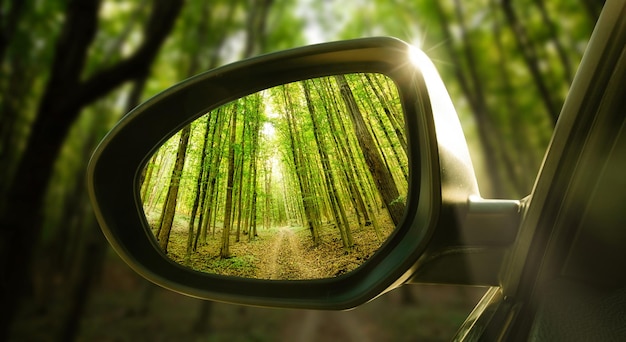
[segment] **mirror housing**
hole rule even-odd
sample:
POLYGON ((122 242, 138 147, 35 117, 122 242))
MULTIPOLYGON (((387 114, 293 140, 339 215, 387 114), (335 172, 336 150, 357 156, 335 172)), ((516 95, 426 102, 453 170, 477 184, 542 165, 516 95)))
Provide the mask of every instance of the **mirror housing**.
POLYGON ((88 188, 98 222, 113 248, 130 267, 150 281, 177 292, 204 299, 250 305, 318 309, 348 309, 364 303, 408 281, 490 284, 497 282, 497 273, 501 260, 488 259, 479 279, 464 273, 465 261, 477 257, 480 262, 505 252, 503 248, 512 241, 510 232, 491 237, 492 231, 474 232, 470 228, 484 226, 474 223, 469 228, 462 224, 471 213, 470 196, 490 215, 481 199, 463 132, 448 94, 434 66, 422 51, 394 38, 368 38, 355 40, 321 44, 260 56, 208 71, 188 79, 153 97, 124 116, 103 140, 93 154, 88 170, 88 188), (266 88, 309 78, 357 72, 380 73, 392 79, 398 87, 405 117, 410 174, 405 216, 391 237, 366 263, 351 273, 334 278, 300 281, 273 281, 238 278, 198 272, 174 263, 165 256, 156 243, 144 216, 138 186, 141 171, 157 148, 186 125, 208 111, 231 101, 266 88))

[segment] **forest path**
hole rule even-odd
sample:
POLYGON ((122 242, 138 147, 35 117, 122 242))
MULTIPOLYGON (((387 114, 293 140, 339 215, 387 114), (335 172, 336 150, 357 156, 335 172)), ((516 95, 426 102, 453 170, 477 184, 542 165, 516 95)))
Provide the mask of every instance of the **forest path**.
POLYGON ((301 246, 293 229, 287 226, 279 227, 277 232, 273 235, 272 239, 268 244, 269 250, 265 253, 266 262, 261 264, 265 266, 259 278, 266 279, 282 280, 295 279, 301 279, 310 278, 315 273, 305 266, 306 261, 301 250, 301 246))

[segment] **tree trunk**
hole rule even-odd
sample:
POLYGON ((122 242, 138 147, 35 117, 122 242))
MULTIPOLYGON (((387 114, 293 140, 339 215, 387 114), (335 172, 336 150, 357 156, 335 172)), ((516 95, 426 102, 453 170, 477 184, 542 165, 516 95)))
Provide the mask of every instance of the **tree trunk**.
POLYGON ((11 56, 7 62, 9 64, 7 72, 2 74, 2 79, 0 82, 0 94, 2 94, 2 101, 0 101, 0 166, 0 211, 2 212, 10 199, 8 198, 7 194, 10 187, 13 182, 20 157, 20 147, 28 133, 26 129, 30 122, 28 115, 24 115, 28 106, 29 97, 29 93, 35 80, 35 76, 41 71, 33 70, 32 66, 25 63, 22 58, 11 56))
POLYGON ((229 248, 230 242, 231 216, 232 216, 234 175, 235 167, 235 155, 236 133, 237 115, 238 117, 237 105, 235 104, 231 113, 230 138, 228 149, 229 149, 228 164, 228 172, 227 179, 226 196, 225 209, 221 241, 220 258, 230 258, 230 252, 229 248))
POLYGON ((569 56, 566 51, 558 36, 556 25, 550 16, 545 6, 544 0, 534 0, 534 2, 539 9, 542 19, 544 26, 547 27, 550 38, 557 52, 558 57, 561 63, 561 67, 563 68, 563 74, 564 80, 567 84, 571 83, 573 79, 573 75, 571 63, 569 56))
POLYGON ((266 26, 268 14, 274 0, 252 0, 252 7, 249 13, 246 30, 247 37, 243 55, 245 57, 249 57, 256 53, 265 51, 266 26), (254 49, 258 47, 258 50, 254 49))
MULTIPOLYGON (((533 153, 533 149, 528 145, 527 138, 530 133, 526 124, 521 119, 523 113, 519 106, 515 100, 515 94, 511 80, 510 64, 504 49, 502 33, 502 24, 499 16, 494 15, 493 32, 495 44, 495 51, 497 55, 498 62, 497 66, 505 105, 502 114, 510 120, 508 124, 511 132, 514 154, 520 162, 515 163, 516 167, 512 167, 511 181, 515 189, 515 194, 511 194, 518 198, 525 196, 531 189, 534 179, 534 175, 533 171, 537 170, 540 161, 533 157, 537 154, 533 153)), ((491 0, 490 5, 493 12, 498 13, 499 0, 491 0)))
POLYGON ((268 161, 266 161, 264 167, 264 179, 265 195, 264 226, 266 229, 270 229, 271 219, 271 191, 272 169, 272 164, 268 161))
POLYGON ((592 24, 592 25, 596 23, 599 17, 605 2, 604 0, 581 0, 582 3, 585 8, 586 11, 589 18, 589 20, 592 24))
POLYGON ((313 131, 315 140, 322 163, 322 170, 324 175, 327 195, 331 203, 331 207, 337 228, 341 237, 343 245, 346 250, 351 248, 353 244, 350 228, 343 205, 336 188, 337 183, 334 178, 324 142, 319 135, 320 127, 316 117, 315 108, 313 104, 307 82, 301 82, 304 93, 308 109, 313 126, 313 131))
POLYGON ((379 102, 383 110, 389 121, 392 125, 397 136, 398 141, 403 149, 405 154, 409 153, 408 152, 407 142, 404 133, 404 127, 395 118, 400 115, 395 114, 384 95, 384 92, 379 91, 372 80, 372 76, 368 74, 363 74, 369 84, 372 91, 375 95, 379 102))
POLYGON ((110 92, 126 81, 146 73, 153 61, 165 38, 169 33, 184 2, 175 0, 156 2, 149 20, 144 41, 133 55, 83 81, 81 79, 89 48, 95 35, 100 0, 75 0, 68 3, 66 17, 61 34, 57 42, 51 74, 47 84, 23 155, 16 172, 16 176, 9 190, 7 204, 0 213, 0 225, 2 229, 0 247, 0 301, 4 305, 0 319, 0 341, 5 339, 17 308, 20 303, 32 260, 32 248, 41 230, 43 215, 43 200, 52 172, 52 168, 69 128, 84 107, 110 92), (14 255, 21 255, 22 263, 12 262, 14 255))
POLYGON ((70 293, 70 307, 64 318, 64 323, 59 337, 59 341, 74 341, 78 335, 81 321, 96 278, 96 275, 100 273, 108 245, 101 233, 95 218, 89 209, 89 222, 84 224, 89 233, 88 241, 84 248, 85 253, 82 257, 77 280, 74 284, 70 293))
POLYGON ((0 65, 3 65, 4 59, 8 45, 9 45, 14 35, 26 6, 30 2, 22 0, 12 0, 10 6, 8 13, 0 13, 0 65))
POLYGON ((257 230, 257 208, 258 186, 258 171, 257 173, 258 165, 258 144, 260 128, 259 115, 257 106, 257 111, 255 121, 255 125, 253 129, 253 148, 251 164, 252 170, 252 193, 250 203, 250 217, 249 222, 250 222, 248 238, 250 240, 254 237, 258 237, 257 230))
POLYGON ((167 253, 167 248, 174 219, 176 212, 176 207, 180 183, 186 156, 186 152, 190 136, 191 128, 191 124, 188 124, 181 132, 177 153, 175 165, 171 175, 167 196, 161 216, 158 237, 159 244, 164 253, 167 253))
MULTIPOLYGON (((497 158, 498 153, 497 151, 498 147, 494 140, 493 136, 496 132, 491 121, 484 95, 482 82, 478 75, 476 68, 473 51, 471 47, 464 23, 461 9, 457 9, 456 14, 459 21, 462 33, 462 53, 458 53, 451 44, 445 44, 448 48, 448 54, 452 60, 452 64, 455 66, 454 70, 462 90, 470 105, 473 114, 477 122, 478 135, 483 149, 485 168, 491 172, 489 186, 491 190, 491 196, 496 197, 502 197, 505 192, 503 188, 503 177, 500 165, 497 158), (460 56, 463 56, 467 62, 469 77, 462 69, 463 63, 460 56)), ((442 31, 446 39, 451 40, 450 24, 447 15, 439 2, 434 1, 439 17, 442 31)))
POLYGON ((188 229, 188 238, 185 258, 187 261, 190 257, 193 245, 194 237, 194 224, 195 226, 197 212, 200 205, 201 199, 204 195, 202 191, 202 183, 205 177, 206 170, 205 159, 210 128, 210 118, 207 116, 206 121, 205 130, 203 138, 203 143, 196 181, 196 186, 194 200, 192 207, 188 229))
POLYGON ((236 242, 240 242, 241 226, 241 220, 243 208, 243 196, 244 192, 242 191, 243 183, 244 166, 245 156, 245 144, 246 132, 248 128, 248 122, 247 117, 243 117, 244 121, 243 122, 242 136, 240 146, 238 167, 237 168, 237 193, 236 191, 237 199, 237 205, 236 203, 237 215, 236 242))
POLYGON ((369 183, 367 179, 359 170, 356 164, 355 155, 351 150, 350 141, 346 137, 344 133, 339 132, 346 132, 346 128, 342 118, 338 115, 340 111, 338 108, 338 101, 332 88, 330 81, 328 79, 327 88, 332 96, 332 102, 329 103, 330 108, 327 112, 330 125, 333 133, 332 135, 341 151, 341 155, 349 161, 343 164, 345 169, 346 179, 349 179, 353 189, 353 194, 357 199, 358 207, 360 207, 365 219, 365 225, 369 224, 371 220, 376 220, 375 216, 366 208, 370 206, 370 201, 363 198, 368 196, 364 186, 369 183), (368 202, 367 206, 364 202, 368 202))
POLYGON ((511 4, 510 0, 502 0, 503 10, 513 33, 521 54, 531 74, 540 97, 553 124, 557 121, 559 113, 559 108, 552 97, 551 92, 545 82, 540 71, 539 62, 536 51, 529 38, 525 28, 518 18, 511 4))
POLYGON ((151 158, 149 163, 146 166, 142 173, 142 176, 140 182, 141 194, 140 196, 145 208, 145 206, 148 201, 147 199, 148 193, 149 188, 150 190, 150 182, 151 182, 155 166, 157 162, 158 153, 155 153, 151 158))
POLYGON ((369 131, 351 90, 344 76, 338 74, 335 78, 340 88, 340 92, 344 101, 347 111, 350 117, 362 152, 369 169, 376 184, 377 188, 383 199, 384 204, 390 215, 394 224, 398 225, 404 213, 404 204, 399 200, 399 193, 393 177, 384 163, 379 153, 375 143, 369 131))
POLYGON ((224 107, 220 107, 215 113, 217 122, 217 126, 212 139, 211 140, 211 155, 208 173, 208 191, 206 195, 205 206, 206 207, 204 217, 202 224, 201 237, 202 243, 206 242, 207 236, 207 232, 215 225, 210 223, 215 213, 214 207, 218 206, 216 202, 217 190, 217 182, 219 174, 219 170, 221 163, 224 140, 222 137, 222 132, 227 122, 224 107))
POLYGON ((324 93, 320 88, 320 85, 314 83, 315 87, 319 96, 323 100, 323 104, 330 130, 330 135, 334 143, 336 154, 337 154, 343 175, 343 180, 347 183, 347 187, 356 212, 359 223, 366 226, 372 222, 366 209, 362 194, 360 192, 356 183, 355 176, 350 167, 350 154, 348 151, 341 138, 346 134, 341 134, 336 125, 334 116, 332 115, 333 109, 330 99, 328 97, 334 96, 334 92, 329 83, 326 86, 328 87, 324 93), (361 223, 361 216, 363 216, 363 222, 361 223))
MULTIPOLYGON (((400 138, 395 134, 390 134, 389 130, 384 122, 379 110, 370 96, 369 92, 365 91, 367 102, 370 108, 370 117, 374 116, 378 125, 380 131, 382 131, 388 144, 391 148, 393 155, 398 167, 391 168, 390 171, 400 169, 405 180, 408 180, 408 171, 407 150, 398 151, 398 145, 402 145, 400 138)), ((373 136, 377 136, 374 132, 374 124, 370 123, 373 136)), ((383 151, 382 145, 380 148, 381 152, 383 151)), ((390 114, 385 116, 389 118, 390 114)))
POLYGON ((305 214, 306 223, 311 235, 314 244, 319 243, 319 225, 317 221, 312 202, 313 200, 309 180, 306 174, 305 158, 301 155, 302 151, 302 147, 299 140, 296 136, 297 132, 292 111, 293 107, 286 86, 283 86, 283 95, 285 106, 285 113, 289 134, 290 149, 292 152, 292 158, 294 166, 294 172, 297 177, 301 195, 301 199, 305 214))
POLYGON ((253 216, 252 211, 257 209, 255 208, 256 194, 256 188, 257 184, 256 179, 256 170, 258 145, 259 127, 259 116, 260 98, 257 94, 256 98, 255 109, 250 130, 251 139, 250 158, 248 165, 248 176, 246 182, 246 207, 248 209, 244 218, 244 234, 248 236, 248 242, 252 239, 251 225, 254 224, 252 220, 253 216))

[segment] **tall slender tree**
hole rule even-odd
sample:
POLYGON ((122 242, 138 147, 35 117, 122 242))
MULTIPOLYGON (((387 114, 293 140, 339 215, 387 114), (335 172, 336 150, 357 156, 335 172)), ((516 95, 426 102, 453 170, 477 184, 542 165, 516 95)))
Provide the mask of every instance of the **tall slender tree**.
POLYGON ((230 114, 230 138, 228 148, 229 153, 228 156, 228 170, 226 190, 226 198, 221 242, 220 255, 221 258, 230 258, 230 235, 233 206, 233 189, 234 183, 236 138, 238 110, 238 108, 236 101, 230 114))
POLYGON ((383 199, 384 204, 390 215, 395 225, 399 224, 404 212, 404 205, 400 198, 398 189, 392 176, 381 157, 374 141, 369 131, 353 94, 348 84, 344 75, 337 75, 335 78, 340 88, 340 93, 352 122, 358 141, 360 147, 368 167, 376 183, 377 188, 383 199))
POLYGON ((158 235, 159 245, 164 252, 167 252, 167 247, 170 239, 170 235, 173 224, 178 198, 179 187, 181 180, 191 129, 191 123, 181 130, 179 145, 178 146, 175 165, 171 175, 167 195, 159 222, 158 235))
POLYGON ((298 177, 298 185, 300 189, 302 203, 307 226, 311 234, 312 239, 315 244, 319 243, 319 226, 318 217, 314 202, 314 196, 311 190, 311 185, 309 180, 305 163, 305 159, 302 154, 302 147, 300 139, 298 139, 296 125, 293 111, 294 107, 286 86, 281 86, 283 98, 286 122, 288 129, 289 144, 296 176, 298 177))
POLYGON ((338 193, 337 186, 338 182, 335 181, 325 144, 324 139, 320 137, 321 128, 319 124, 314 104, 310 92, 308 82, 301 82, 313 128, 314 137, 322 163, 322 172, 325 179, 326 191, 331 204, 331 208, 335 221, 337 227, 343 242, 344 248, 348 249, 352 247, 353 243, 352 235, 342 200, 338 193))

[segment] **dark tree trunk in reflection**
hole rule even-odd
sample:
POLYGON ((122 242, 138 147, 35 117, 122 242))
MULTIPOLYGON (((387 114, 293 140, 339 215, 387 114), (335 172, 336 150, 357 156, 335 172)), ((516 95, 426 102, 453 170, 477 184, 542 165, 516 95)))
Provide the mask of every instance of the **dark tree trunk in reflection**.
POLYGON ((393 105, 389 103, 389 99, 385 96, 385 92, 381 90, 382 86, 377 77, 373 77, 377 82, 373 82, 371 74, 363 74, 363 75, 369 84, 372 91, 378 100, 382 109, 387 117, 389 121, 392 125, 398 140, 405 154, 407 154, 408 147, 404 131, 403 123, 398 122, 397 118, 403 115, 402 113, 398 114, 394 109, 393 105))
POLYGON ((224 107, 223 107, 214 112, 217 122, 217 126, 211 141, 212 145, 210 162, 208 172, 208 191, 206 194, 204 215, 201 232, 201 239, 203 243, 207 241, 207 233, 213 226, 213 234, 215 225, 212 222, 216 214, 214 208, 216 202, 218 191, 217 183, 219 176, 219 169, 222 161, 223 145, 225 141, 222 136, 224 129, 228 122, 224 107))
POLYGON ((242 135, 239 152, 239 156, 237 168, 237 190, 236 194, 237 200, 235 207, 237 214, 236 242, 240 242, 241 228, 241 223, 242 213, 244 209, 242 205, 244 192, 242 191, 243 183, 244 166, 245 158, 245 148, 246 132, 248 128, 248 122, 247 117, 243 116, 242 135))
MULTIPOLYGON (((393 170, 401 170, 404 180, 408 182, 408 175, 406 150, 399 150, 399 137, 393 132, 390 129, 383 119, 379 109, 382 105, 375 103, 374 99, 372 99, 369 91, 365 91, 365 99, 361 99, 361 101, 367 103, 367 107, 369 107, 370 117, 375 117, 377 126, 374 123, 370 123, 373 137, 377 137, 374 131, 382 131, 385 137, 384 142, 379 143, 379 147, 381 152, 385 150, 384 146, 390 146, 393 153, 393 163, 397 165, 398 167, 389 168, 390 173, 394 174, 393 170), (376 126, 377 129, 373 128, 376 126)), ((366 108, 365 103, 362 107, 366 108)), ((382 153, 384 157, 386 153, 382 153)))
MULTIPOLYGON (((372 194, 365 189, 370 186, 369 178, 364 176, 359 167, 355 158, 356 147, 352 147, 350 140, 346 135, 347 129, 340 113, 339 104, 334 90, 330 90, 331 97, 330 106, 328 113, 328 118, 334 138, 345 161, 343 164, 345 169, 346 179, 351 179, 352 194, 356 197, 358 205, 357 208, 361 208, 361 212, 365 219, 365 225, 372 223, 379 234, 376 215, 369 210, 370 206, 377 200, 368 194, 372 194)), ((333 89, 330 79, 325 79, 326 89, 333 89)))
POLYGON ((319 96, 322 100, 322 102, 330 130, 329 134, 333 141, 336 152, 338 157, 342 175, 341 179, 347 183, 347 187, 350 193, 350 198, 354 206, 359 224, 366 226, 371 223, 370 215, 367 210, 363 197, 357 185, 358 181, 355 178, 359 176, 354 173, 350 167, 352 162, 351 155, 344 144, 345 135, 337 129, 336 119, 333 113, 337 112, 336 107, 332 106, 329 97, 333 96, 334 92, 330 83, 325 83, 325 87, 320 85, 319 82, 313 82, 319 96))
POLYGON ((310 115, 313 126, 313 132, 322 163, 327 195, 330 203, 334 219, 342 240, 344 248, 349 249, 353 244, 350 228, 343 204, 336 188, 337 182, 335 181, 324 142, 320 137, 320 127, 317 121, 314 104, 311 99, 309 87, 305 80, 301 84, 304 92, 308 110, 310 115))
POLYGON ((260 96, 256 95, 255 113, 251 129, 252 141, 250 167, 248 181, 250 190, 249 201, 248 205, 249 209, 248 214, 245 219, 244 227, 246 227, 249 241, 254 237, 258 237, 257 230, 256 202, 258 194, 257 189, 258 184, 257 175, 258 177, 257 170, 259 145, 260 123, 260 116, 261 100, 260 96))
POLYGON ((272 176, 271 178, 272 170, 272 165, 270 161, 266 160, 264 164, 264 187, 265 191, 264 216, 263 215, 265 229, 269 229, 271 222, 271 190, 272 176))
POLYGON ((364 156, 369 169, 376 183, 377 188, 382 196, 384 204, 390 215, 394 224, 398 225, 404 212, 404 203, 400 200, 399 192, 392 175, 389 171, 381 157, 374 141, 368 129, 352 92, 344 76, 340 75, 334 76, 340 87, 340 91, 346 107, 353 124, 354 129, 356 133, 359 145, 364 156))
POLYGON ((143 203, 146 203, 148 201, 147 199, 153 174, 159 153, 155 153, 150 159, 150 160, 144 169, 142 173, 141 182, 140 180, 141 188, 141 198, 143 203))
POLYGON ((160 220, 158 238, 161 249, 166 253, 175 214, 178 194, 186 153, 191 129, 191 125, 187 125, 181 132, 176 161, 170 180, 170 184, 168 189, 167 196, 163 209, 160 220))
POLYGON ((307 226, 311 233, 312 240, 315 244, 319 243, 319 223, 313 201, 313 194, 311 191, 311 186, 310 181, 307 176, 306 158, 302 157, 302 152, 301 141, 296 136, 298 132, 294 122, 292 110, 293 106, 287 90, 285 86, 282 87, 286 112, 286 116, 289 135, 290 148, 292 152, 292 158, 298 180, 298 184, 301 192, 302 204, 304 209, 307 226))
POLYGON ((230 234, 233 205, 233 191, 235 167, 235 155, 236 133, 236 127, 238 112, 238 110, 236 103, 233 107, 231 114, 230 137, 228 149, 229 150, 228 161, 228 170, 226 192, 226 200, 225 205, 223 227, 221 241, 220 258, 230 258, 230 252, 229 248, 230 244, 230 234))
POLYGON ((207 167, 205 164, 206 151, 210 128, 210 118, 206 118, 206 123, 203 138, 203 143, 200 157, 200 161, 197 172, 196 184, 194 200, 190 216, 190 219, 188 227, 188 237, 186 254, 185 258, 189 259, 193 248, 194 236, 194 229, 197 213, 201 200, 203 197, 203 191, 202 183, 205 177, 207 167))
POLYGON ((215 138, 215 133, 217 129, 217 119, 216 115, 210 115, 207 119, 206 135, 203 144, 203 150, 201 158, 202 172, 201 178, 198 181, 200 185, 199 198, 199 208, 198 223, 194 238, 192 251, 196 251, 201 232, 207 233, 202 229, 205 218, 205 206, 209 182, 209 175, 211 172, 211 163, 213 150, 208 150, 209 142, 212 144, 215 138), (208 135, 210 130, 210 136, 208 135))

